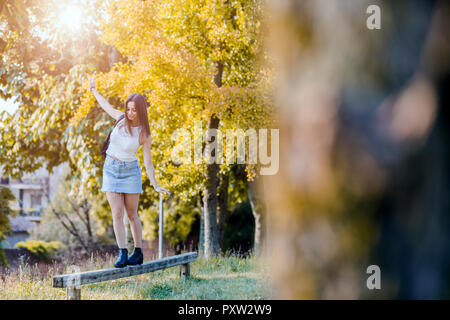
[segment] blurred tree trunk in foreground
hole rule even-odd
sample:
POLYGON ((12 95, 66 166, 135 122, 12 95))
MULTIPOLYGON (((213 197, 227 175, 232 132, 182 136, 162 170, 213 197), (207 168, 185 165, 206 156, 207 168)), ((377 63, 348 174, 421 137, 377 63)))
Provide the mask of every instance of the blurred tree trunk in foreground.
POLYGON ((269 260, 280 298, 301 298, 402 298, 450 298, 449 205, 450 192, 449 125, 448 97, 449 93, 449 4, 445 1, 376 1, 381 10, 381 29, 369 30, 366 26, 370 1, 273 1, 268 2, 268 11, 273 25, 268 43, 272 54, 278 62, 277 96, 280 124, 280 169, 277 175, 264 177, 268 205, 269 260), (369 265, 378 265, 381 271, 381 290, 369 290, 367 285, 369 265))

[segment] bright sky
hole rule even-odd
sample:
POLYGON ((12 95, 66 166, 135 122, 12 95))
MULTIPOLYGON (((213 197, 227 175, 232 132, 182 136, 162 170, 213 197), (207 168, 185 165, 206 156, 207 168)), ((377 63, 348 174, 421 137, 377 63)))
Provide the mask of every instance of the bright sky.
POLYGON ((16 110, 18 106, 18 103, 13 102, 15 98, 11 98, 7 100, 6 101, 0 98, 0 112, 4 110, 6 110, 9 114, 13 114, 16 110))
MULTIPOLYGON (((71 32, 78 33, 80 30, 80 28, 83 21, 88 21, 90 18, 85 15, 81 7, 87 2, 92 0, 66 0, 60 2, 56 0, 57 8, 57 12, 56 16, 57 18, 55 22, 54 27, 64 31, 68 37, 71 32)), ((13 114, 18 108, 18 103, 14 102, 14 98, 11 98, 5 101, 4 99, 0 98, 0 112, 6 110, 9 114, 13 114)), ((43 39, 49 38, 49 35, 47 31, 36 29, 35 32, 43 39)))

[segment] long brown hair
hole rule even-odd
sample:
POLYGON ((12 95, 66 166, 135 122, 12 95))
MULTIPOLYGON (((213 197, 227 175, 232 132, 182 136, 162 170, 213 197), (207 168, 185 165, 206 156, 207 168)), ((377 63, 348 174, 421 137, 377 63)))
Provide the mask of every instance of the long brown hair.
POLYGON ((150 136, 150 130, 147 111, 147 107, 148 105, 146 99, 141 94, 137 93, 131 93, 126 100, 124 106, 125 118, 124 116, 125 124, 124 124, 127 128, 129 134, 133 135, 131 128, 131 122, 128 118, 127 113, 127 108, 128 102, 132 101, 135 103, 135 107, 138 115, 139 124, 142 128, 141 133, 144 137, 150 136))

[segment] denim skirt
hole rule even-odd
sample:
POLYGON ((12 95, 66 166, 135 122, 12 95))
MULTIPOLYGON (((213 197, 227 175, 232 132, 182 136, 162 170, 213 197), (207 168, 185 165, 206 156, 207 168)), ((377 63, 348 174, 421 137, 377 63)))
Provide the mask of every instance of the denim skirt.
POLYGON ((133 193, 141 193, 142 191, 141 169, 138 160, 130 161, 120 161, 115 159, 108 155, 106 157, 103 168, 103 178, 101 191, 104 192, 133 193))

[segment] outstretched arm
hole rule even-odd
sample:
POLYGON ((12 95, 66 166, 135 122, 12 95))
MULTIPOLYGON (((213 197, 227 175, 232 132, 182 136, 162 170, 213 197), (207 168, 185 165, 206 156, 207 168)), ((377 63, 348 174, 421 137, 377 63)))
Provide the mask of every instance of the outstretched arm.
POLYGON ((98 92, 95 87, 95 82, 93 78, 89 78, 89 86, 91 91, 104 111, 106 112, 112 117, 116 120, 123 114, 123 112, 112 107, 106 99, 99 93, 98 92))
POLYGON ((152 139, 151 135, 149 135, 143 144, 143 155, 145 167, 150 180, 153 187, 157 192, 162 192, 167 194, 170 195, 170 191, 164 188, 158 186, 155 175, 154 171, 155 171, 153 166, 151 154, 151 145, 152 139))

